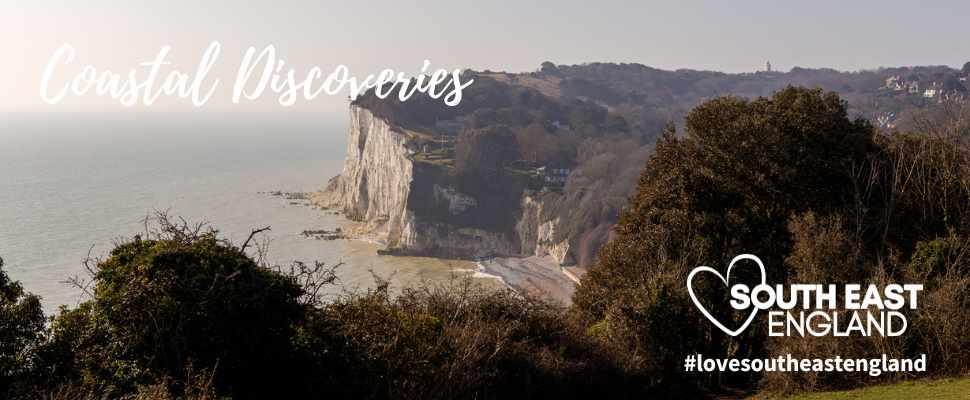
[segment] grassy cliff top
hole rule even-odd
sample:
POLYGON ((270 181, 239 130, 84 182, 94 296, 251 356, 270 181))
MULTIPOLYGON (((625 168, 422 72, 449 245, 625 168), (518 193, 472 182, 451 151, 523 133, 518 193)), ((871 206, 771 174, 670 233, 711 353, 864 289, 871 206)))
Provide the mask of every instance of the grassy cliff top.
POLYGON ((825 392, 797 395, 789 399, 796 400, 863 400, 926 399, 949 400, 947 399, 961 400, 970 399, 970 377, 953 378, 938 380, 930 380, 908 381, 893 384, 874 386, 847 391, 825 392))

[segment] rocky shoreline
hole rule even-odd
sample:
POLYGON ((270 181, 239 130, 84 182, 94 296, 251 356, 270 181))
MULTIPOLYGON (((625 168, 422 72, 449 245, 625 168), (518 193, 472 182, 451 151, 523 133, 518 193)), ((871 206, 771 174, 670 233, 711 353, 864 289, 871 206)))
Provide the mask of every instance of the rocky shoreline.
MULTIPOLYGON (((477 261, 478 271, 482 278, 494 278, 500 281, 504 286, 520 295, 542 298, 566 306, 571 304, 572 295, 582 273, 582 269, 575 267, 563 267, 555 257, 545 255, 524 257, 462 257, 468 260, 477 261)), ((366 223, 344 218, 345 226, 332 229, 307 229, 301 233, 305 238, 317 240, 355 240, 386 245, 377 235, 367 235, 366 223)), ((336 215, 340 213, 308 200, 313 198, 314 193, 285 192, 276 190, 259 193, 285 199, 289 204, 309 207, 336 215)), ((393 249, 379 249, 377 255, 393 257, 410 255, 393 249)))

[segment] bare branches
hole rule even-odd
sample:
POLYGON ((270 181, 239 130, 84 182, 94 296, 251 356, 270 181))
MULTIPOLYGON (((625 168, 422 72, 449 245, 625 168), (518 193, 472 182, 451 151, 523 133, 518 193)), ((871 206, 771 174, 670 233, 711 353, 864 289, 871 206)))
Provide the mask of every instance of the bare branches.
POLYGON ((93 244, 89 249, 87 255, 82 261, 82 266, 87 277, 85 278, 77 274, 61 282, 80 290, 82 295, 90 299, 94 299, 94 295, 90 290, 91 283, 94 282, 98 264, 101 262, 101 259, 92 255, 94 248, 93 244))
MULTIPOLYGON (((147 215, 143 221, 145 232, 145 238, 152 240, 169 240, 183 244, 195 241, 206 235, 213 235, 218 232, 210 227, 208 222, 204 221, 193 224, 188 223, 183 217, 178 217, 176 222, 168 215, 168 210, 155 210, 152 215, 147 215)), ((140 239, 140 236, 135 236, 136 240, 140 239)))
POLYGON ((251 232, 249 236, 240 248, 240 251, 245 252, 245 250, 254 236, 258 234, 263 232, 268 231, 271 229, 268 225, 266 227, 253 230, 251 232))
POLYGON ((291 278, 303 288, 304 292, 299 301, 305 306, 320 307, 323 303, 323 295, 322 291, 325 286, 335 284, 338 279, 336 273, 336 269, 343 265, 343 261, 333 265, 328 265, 324 262, 314 261, 312 266, 300 261, 295 261, 285 270, 281 267, 276 267, 278 272, 291 278))
MULTIPOLYGON (((138 243, 144 240, 173 242, 177 245, 191 245, 200 240, 215 240, 228 247, 233 247, 245 255, 247 249, 254 248, 256 253, 251 257, 257 266, 275 271, 291 279, 303 289, 304 293, 300 298, 300 302, 306 306, 320 307, 323 303, 324 288, 337 282, 336 269, 343 265, 342 262, 332 265, 317 260, 310 264, 297 260, 287 267, 269 264, 266 259, 269 247, 269 239, 259 235, 272 229, 268 226, 252 230, 241 246, 235 248, 230 241, 216 238, 217 231, 208 226, 206 222, 193 224, 180 217, 176 218, 169 216, 168 212, 155 210, 143 219, 144 232, 135 236, 129 241, 115 243, 115 247, 128 243, 138 243)), ((97 282, 97 272, 103 260, 92 255, 95 249, 92 245, 86 258, 82 260, 83 272, 67 279, 63 282, 79 290, 84 298, 93 299, 94 294, 90 287, 97 282)), ((238 275, 237 273, 216 276, 210 287, 209 292, 238 275)))

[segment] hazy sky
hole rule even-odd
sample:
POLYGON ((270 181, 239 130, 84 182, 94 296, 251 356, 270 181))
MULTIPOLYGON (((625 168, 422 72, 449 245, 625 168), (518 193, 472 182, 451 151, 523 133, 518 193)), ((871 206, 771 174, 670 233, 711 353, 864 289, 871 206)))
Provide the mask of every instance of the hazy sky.
MULTIPOLYGON (((162 45, 172 45, 171 61, 182 70, 193 71, 207 43, 218 39, 224 47, 211 75, 231 83, 246 47, 276 45, 280 57, 303 72, 316 65, 326 71, 345 63, 354 75, 363 77, 387 67, 415 73, 426 58, 436 67, 524 71, 536 69, 543 60, 566 64, 600 61, 635 62, 666 69, 689 68, 738 72, 760 70, 768 59, 778 69, 787 70, 793 66, 867 69, 883 66, 942 64, 958 67, 970 59, 970 2, 963 0, 927 2, 897 1, 612 1, 600 0, 476 2, 452 1, 239 1, 106 1, 0 0, 0 41, 4 54, 0 59, 0 111, 125 111, 114 101, 93 96, 68 98, 54 107, 41 102, 39 90, 42 71, 59 45, 70 42, 77 50, 77 60, 61 70, 65 76, 87 64, 123 72, 153 58, 162 45)), ((275 103, 275 98, 264 98, 259 104, 232 105, 221 95, 204 107, 214 109, 274 112, 310 111, 341 112, 347 100, 345 95, 311 101, 288 110, 275 103)), ((192 107, 180 99, 151 106, 161 110, 192 107)))

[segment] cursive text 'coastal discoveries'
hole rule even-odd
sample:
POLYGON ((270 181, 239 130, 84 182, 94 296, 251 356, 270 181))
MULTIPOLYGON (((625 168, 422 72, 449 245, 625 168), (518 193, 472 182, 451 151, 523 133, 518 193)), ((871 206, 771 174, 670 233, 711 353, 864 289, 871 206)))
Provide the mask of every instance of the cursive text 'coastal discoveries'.
MULTIPOLYGON (((321 68, 315 66, 304 74, 299 74, 278 56, 274 45, 268 45, 260 51, 250 46, 242 58, 232 88, 231 101, 237 104, 244 100, 255 100, 267 93, 277 96, 280 106, 292 106, 301 95, 305 100, 312 100, 324 94, 335 95, 347 90, 351 101, 373 87, 376 97, 384 99, 396 92, 399 101, 405 101, 418 91, 436 99, 442 98, 445 105, 456 106, 462 99, 462 91, 474 82, 470 79, 463 81, 461 71, 440 69, 429 72, 430 60, 424 61, 420 74, 412 78, 402 72, 386 69, 359 79, 351 75, 348 67, 340 64, 325 76, 321 68)), ((115 99, 124 106, 132 106, 139 103, 149 106, 162 96, 174 96, 191 101, 194 106, 201 107, 211 99, 221 80, 217 78, 207 79, 208 74, 218 59, 221 49, 219 41, 212 41, 204 52, 194 74, 173 70, 163 74, 162 67, 173 63, 167 59, 172 46, 162 46, 153 60, 140 63, 125 74, 96 68, 92 65, 82 66, 76 73, 68 72, 70 79, 54 81, 56 70, 72 65, 77 50, 70 44, 64 44, 55 51, 46 66, 41 80, 40 94, 44 102, 54 105, 60 102, 68 95, 81 96, 90 93, 115 99)))

